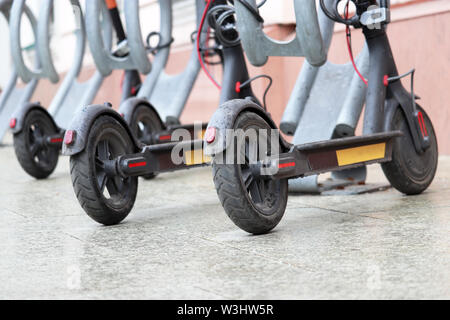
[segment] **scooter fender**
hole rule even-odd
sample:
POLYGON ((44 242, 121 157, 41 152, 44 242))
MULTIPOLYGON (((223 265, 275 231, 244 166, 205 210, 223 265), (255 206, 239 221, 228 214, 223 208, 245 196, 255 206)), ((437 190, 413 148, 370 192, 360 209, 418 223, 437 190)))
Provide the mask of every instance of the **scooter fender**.
POLYGON ((398 103, 396 99, 392 98, 386 100, 385 104, 384 115, 385 120, 384 121, 384 132, 388 132, 393 130, 392 126, 393 118, 396 112, 397 108, 400 108, 400 104, 398 103))
MULTIPOLYGON (((272 128, 278 130, 277 126, 272 119, 270 114, 250 99, 239 99, 231 100, 219 106, 219 107, 213 115, 209 122, 206 134, 204 140, 204 154, 207 156, 214 156, 223 152, 228 148, 230 140, 227 136, 233 128, 236 120, 241 113, 249 111, 257 114, 263 118, 272 128), (215 134, 215 138, 213 142, 208 143, 209 138, 208 134, 212 129, 215 134)), ((280 136, 280 144, 284 150, 290 150, 290 144, 288 143, 280 136)))
POLYGON ((22 131, 27 114, 33 110, 38 109, 45 113, 46 113, 53 123, 56 129, 59 130, 59 129, 56 123, 53 118, 43 106, 38 102, 33 103, 27 102, 22 105, 13 115, 10 119, 15 119, 16 122, 14 128, 11 128, 11 130, 14 135, 18 134, 22 131))
POLYGON ((132 139, 136 152, 140 150, 142 146, 133 135, 128 125, 124 119, 120 114, 110 107, 103 105, 90 105, 84 107, 77 113, 66 131, 66 132, 62 149, 62 154, 68 156, 73 156, 83 151, 87 144, 90 131, 95 121, 101 116, 107 115, 112 117, 122 124, 132 139), (70 130, 72 135, 74 133, 73 141, 70 145, 66 145, 67 135, 70 130))
POLYGON ((160 121, 162 128, 166 128, 158 113, 151 103, 146 99, 143 98, 133 97, 132 98, 126 99, 121 105, 119 109, 119 113, 128 124, 130 125, 132 120, 133 113, 136 108, 141 105, 143 105, 153 110, 158 117, 159 122, 160 121))

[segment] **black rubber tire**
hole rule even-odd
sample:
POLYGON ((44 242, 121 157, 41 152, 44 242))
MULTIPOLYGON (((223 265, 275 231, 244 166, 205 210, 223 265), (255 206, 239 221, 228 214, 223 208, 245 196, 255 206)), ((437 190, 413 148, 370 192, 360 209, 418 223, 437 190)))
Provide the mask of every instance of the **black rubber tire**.
POLYGON ((57 165, 59 156, 60 148, 49 147, 37 142, 39 138, 42 141, 41 137, 50 136, 58 133, 58 130, 49 116, 45 111, 37 109, 32 109, 25 117, 22 131, 14 135, 13 140, 15 152, 17 158, 22 168, 30 175, 37 179, 44 179, 53 173, 57 165), (31 150, 35 147, 35 151, 31 150))
POLYGON ((393 122, 391 125, 391 130, 400 130, 405 134, 401 137, 396 139, 393 146, 392 161, 381 165, 384 173, 386 177, 394 188, 407 195, 414 195, 419 194, 428 188, 434 178, 437 169, 438 159, 438 147, 435 132, 431 120, 423 109, 418 106, 423 115, 426 127, 430 140, 430 146, 423 154, 418 154, 414 146, 404 114, 401 108, 398 108, 393 118, 393 122))
MULTIPOLYGON (((133 111, 131 118, 130 127, 137 140, 147 145, 154 144, 153 135, 163 130, 161 122, 156 112, 152 109, 147 106, 143 105, 138 105, 133 111)), ((151 180, 157 176, 157 174, 149 174, 141 177, 147 180, 151 180)))
POLYGON ((97 167, 100 156, 98 152, 100 144, 104 145, 106 140, 108 146, 106 150, 107 159, 111 160, 121 155, 134 152, 134 145, 130 136, 127 131, 117 120, 110 116, 100 116, 93 124, 88 135, 86 148, 80 153, 70 158, 70 169, 73 186, 78 200, 85 212, 94 220, 103 225, 114 225, 119 223, 125 219, 133 208, 137 194, 138 182, 137 177, 132 177, 125 179, 118 177, 108 178, 102 183, 103 191, 97 179, 103 174, 97 167), (110 192, 108 183, 113 184, 119 196, 111 196, 107 198, 104 190, 110 192))
MULTIPOLYGON (((271 186, 276 190, 275 202, 267 206, 265 200, 263 200, 263 205, 258 205, 251 197, 242 177, 243 165, 233 164, 219 164, 216 159, 213 159, 213 166, 214 183, 220 200, 225 211, 231 220, 240 228, 247 232, 254 234, 264 234, 276 227, 282 218, 286 209, 288 193, 288 179, 276 180, 260 180, 253 179, 249 185, 258 188, 262 199, 260 183, 275 183, 271 186)), ((236 120, 234 129, 242 129, 245 131, 251 128, 267 129, 269 138, 272 129, 268 123, 260 116, 252 112, 243 112, 236 120)), ((236 162, 238 156, 234 156, 234 161, 236 162)), ((224 154, 222 159, 226 159, 226 154, 224 154)))

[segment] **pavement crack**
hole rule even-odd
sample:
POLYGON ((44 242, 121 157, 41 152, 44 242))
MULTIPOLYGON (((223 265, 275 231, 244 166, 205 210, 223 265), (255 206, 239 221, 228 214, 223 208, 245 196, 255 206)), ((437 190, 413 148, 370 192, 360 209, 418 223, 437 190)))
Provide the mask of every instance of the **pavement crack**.
POLYGON ((86 241, 75 236, 69 233, 65 232, 63 232, 64 234, 77 240, 83 243, 86 243, 86 241))
MULTIPOLYGON (((311 206, 311 208, 319 209, 333 212, 350 215, 354 216, 358 216, 368 218, 386 221, 391 221, 388 219, 386 219, 378 217, 371 216, 363 214, 353 213, 349 211, 345 211, 334 209, 321 207, 319 206, 311 206)), ((376 212, 380 212, 378 211, 373 211, 376 212)), ((371 212, 366 212, 369 213, 371 212)))
POLYGON ((19 213, 13 210, 9 209, 4 209, 7 211, 11 213, 19 216, 26 219, 29 219, 29 217, 25 215, 19 213))

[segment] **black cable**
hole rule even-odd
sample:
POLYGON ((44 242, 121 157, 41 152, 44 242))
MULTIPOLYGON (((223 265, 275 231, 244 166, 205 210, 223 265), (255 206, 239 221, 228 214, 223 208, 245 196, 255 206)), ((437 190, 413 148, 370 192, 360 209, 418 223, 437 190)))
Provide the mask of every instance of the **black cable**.
POLYGON ((416 102, 416 96, 414 92, 414 83, 415 69, 412 69, 406 73, 388 78, 388 83, 401 80, 401 79, 407 77, 405 76, 411 75, 411 82, 410 80, 411 88, 412 103, 413 105, 414 111, 417 111, 416 102))
POLYGON ((267 1, 268 0, 264 0, 260 2, 257 6, 259 8, 263 6, 267 1))
POLYGON ((336 22, 338 22, 347 25, 351 25, 355 26, 359 24, 359 17, 356 15, 349 19, 343 19, 338 13, 338 7, 339 3, 344 0, 335 0, 334 3, 334 14, 329 11, 325 3, 324 4, 324 0, 320 0, 320 6, 325 15, 330 19, 336 22))
POLYGON ((233 24, 231 25, 227 23, 228 19, 234 15, 235 11, 230 9, 221 13, 215 20, 216 26, 216 35, 219 41, 223 46, 228 47, 232 47, 238 45, 240 42, 240 38, 238 33, 235 28, 234 19, 233 20, 233 24), (230 34, 229 30, 234 30, 234 33, 230 34), (226 29, 232 26, 232 29, 226 29), (233 38, 229 37, 232 36, 233 38))
POLYGON ((151 54, 156 55, 157 51, 161 49, 169 47, 173 44, 174 40, 173 36, 166 44, 160 44, 162 37, 161 38, 161 33, 154 31, 155 32, 151 32, 147 35, 146 42, 147 45, 146 48, 151 54), (150 41, 151 37, 155 36, 156 34, 159 38, 158 44, 154 47, 151 46, 150 41))
MULTIPOLYGON (((242 5, 246 7, 246 8, 255 18, 258 22, 263 23, 264 23, 264 19, 262 17, 259 13, 257 9, 256 9, 245 0, 237 0, 235 1, 239 1, 242 5)), ((257 7, 259 8, 261 6, 265 4, 267 0, 263 0, 257 7)))
MULTIPOLYGON (((263 6, 267 1, 268 0, 262 0, 258 5, 257 3, 257 8, 259 8, 263 6)), ((229 1, 233 6, 234 4, 234 0, 229 0, 229 1)))
MULTIPOLYGON (((196 30, 192 32, 190 36, 192 44, 193 43, 197 42, 196 41, 196 39, 198 32, 198 30, 196 30)), ((200 33, 205 34, 209 33, 207 32, 209 31, 203 31, 200 33)), ((215 32, 213 32, 213 35, 215 35, 215 32)))
MULTIPOLYGON (((206 64, 213 66, 218 65, 222 65, 223 61, 222 60, 218 61, 212 61, 206 58, 204 55, 206 52, 208 55, 208 57, 213 57, 219 55, 218 50, 220 50, 220 46, 214 46, 210 47, 206 44, 207 40, 204 40, 206 41, 200 43, 200 49, 202 53, 203 61, 206 64)), ((190 39, 191 38, 192 43, 195 43, 197 34, 198 34, 198 30, 196 30, 191 33, 190 39)), ((206 34, 210 33, 210 38, 215 38, 216 36, 215 32, 207 31, 202 31, 201 34, 206 34)))
POLYGON ((330 12, 326 6, 324 2, 324 0, 320 0, 320 6, 324 14, 331 20, 336 21, 336 19, 335 15, 330 12))
POLYGON ((267 111, 267 107, 266 100, 267 95, 273 83, 273 79, 270 76, 266 75, 260 75, 253 77, 241 84, 239 88, 241 89, 244 88, 249 85, 254 81, 260 78, 265 78, 269 80, 269 83, 264 93, 263 98, 263 107, 265 111, 267 111))

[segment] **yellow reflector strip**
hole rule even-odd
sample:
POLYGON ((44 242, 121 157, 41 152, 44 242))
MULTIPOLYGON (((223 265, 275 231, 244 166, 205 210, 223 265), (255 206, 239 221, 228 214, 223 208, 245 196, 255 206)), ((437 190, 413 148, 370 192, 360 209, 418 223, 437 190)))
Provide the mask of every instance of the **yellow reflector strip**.
POLYGON ((203 129, 203 130, 197 133, 197 138, 201 140, 203 140, 205 135, 206 129, 203 129))
POLYGON ((202 149, 198 149, 200 150, 186 151, 185 154, 185 163, 187 166, 198 165, 206 163, 208 163, 211 161, 211 157, 205 156, 202 149))
POLYGON ((342 166, 354 164, 362 162, 374 160, 381 159, 385 157, 386 143, 378 143, 380 144, 375 144, 364 146, 346 149, 336 151, 337 158, 339 166, 342 166))

